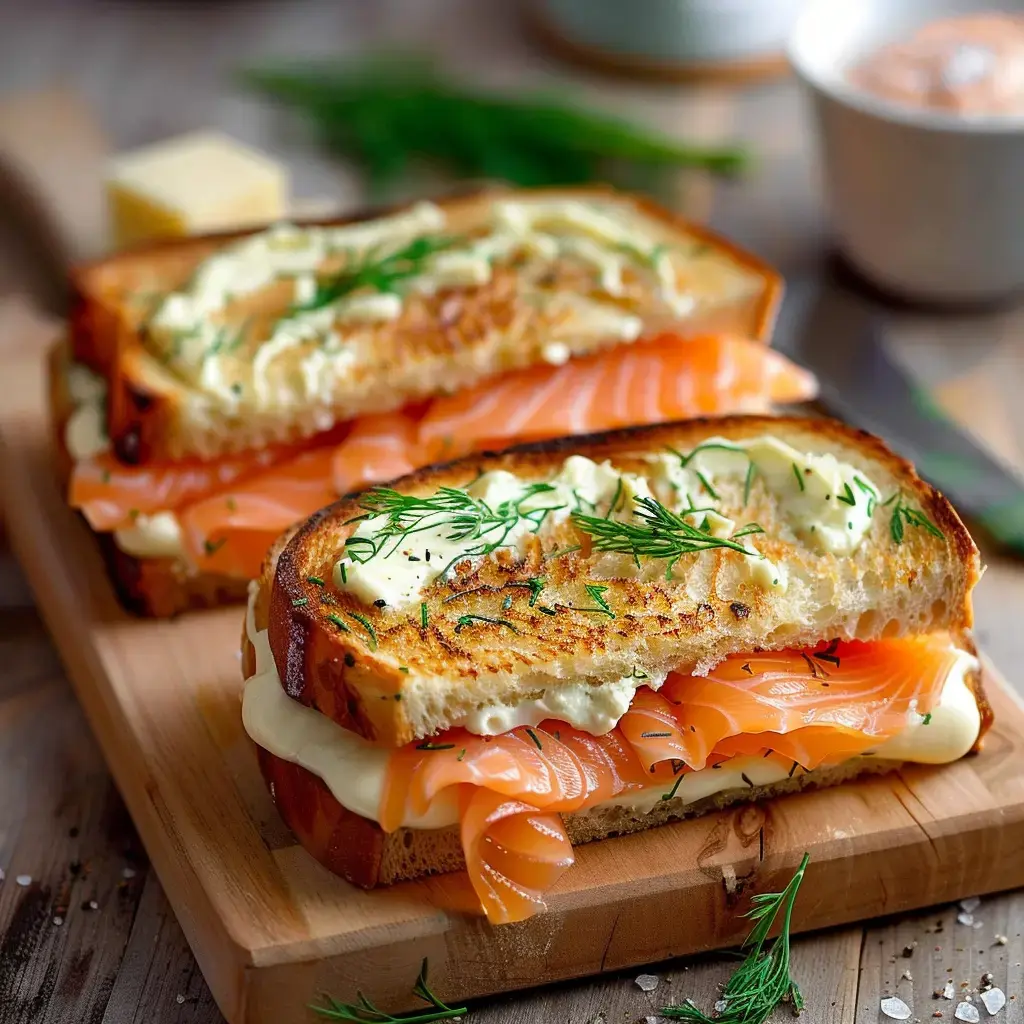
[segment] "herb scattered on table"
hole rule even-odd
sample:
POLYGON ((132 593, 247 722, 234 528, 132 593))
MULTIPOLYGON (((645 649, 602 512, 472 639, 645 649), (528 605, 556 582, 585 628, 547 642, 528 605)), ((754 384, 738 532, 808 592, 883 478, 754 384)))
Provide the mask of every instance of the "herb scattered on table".
POLYGON ((427 979, 428 961, 424 958, 413 992, 419 998, 430 1005, 433 1009, 394 1016, 379 1009, 361 993, 357 991, 357 1003, 342 1003, 328 996, 324 997, 325 1005, 313 1005, 309 1008, 322 1017, 332 1020, 359 1022, 363 1024, 423 1024, 465 1016, 469 1012, 466 1007, 452 1008, 440 1000, 429 987, 427 979))
POLYGON ((682 144, 609 115, 580 108, 540 94, 516 96, 488 92, 447 78, 427 58, 387 53, 348 63, 313 63, 244 68, 240 75, 242 84, 305 115, 326 147, 361 164, 378 195, 409 172, 413 163, 426 161, 461 179, 500 180, 524 187, 583 184, 603 180, 630 187, 643 187, 645 175, 656 189, 658 172, 681 167, 696 167, 720 174, 736 173, 748 162, 744 151, 729 147, 705 147, 682 144))
POLYGON ((797 1012, 801 1011, 804 1004, 799 988, 790 975, 790 927, 793 906, 809 860, 809 854, 805 854, 796 873, 782 892, 755 895, 752 899, 753 907, 746 916, 757 922, 741 947, 750 952, 726 983, 714 1017, 709 1016, 690 1001, 677 1005, 662 1007, 662 1016, 689 1021, 693 1024, 763 1024, 782 1001, 789 1001, 797 1012), (781 909, 783 917, 780 935, 769 949, 765 949, 766 939, 781 909))

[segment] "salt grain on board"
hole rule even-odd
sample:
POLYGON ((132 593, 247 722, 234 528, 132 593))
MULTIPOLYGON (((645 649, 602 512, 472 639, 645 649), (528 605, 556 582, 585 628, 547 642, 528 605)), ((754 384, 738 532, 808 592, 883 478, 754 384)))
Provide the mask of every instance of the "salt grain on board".
POLYGON ((955 995, 955 987, 952 980, 948 980, 945 985, 942 991, 942 997, 948 1000, 952 1000, 955 995))
POLYGON ((980 1014, 976 1006, 968 1002, 962 1002, 957 1005, 954 1015, 957 1019, 971 1024, 977 1024, 980 1020, 980 1014))
POLYGON ((966 926, 973 926, 974 922, 974 918, 972 913, 964 911, 961 911, 957 916, 957 921, 966 926))
POLYGON ((981 899, 977 896, 966 898, 960 901, 959 905, 962 910, 968 913, 972 913, 981 905, 981 899))
POLYGON ((908 1020, 912 1017, 912 1012, 909 1006, 901 999, 897 997, 888 997, 881 1000, 880 1007, 882 1013, 889 1018, 896 1020, 908 1020))
POLYGON ((635 980, 636 985, 644 992, 651 992, 655 990, 659 983, 659 977, 652 975, 646 974, 638 976, 635 980))
POLYGON ((714 1006, 714 1010, 716 1014, 720 1014, 724 1013, 727 1008, 728 1004, 727 1000, 723 999, 720 999, 715 1002, 714 1006))
POLYGON ((990 1016, 997 1014, 1006 1004, 1006 996, 1000 988, 994 987, 981 994, 980 998, 990 1016))
POLYGON ((18 875, 15 880, 18 886, 25 887, 31 885, 33 880, 31 875, 24 874, 22 875, 18 875))

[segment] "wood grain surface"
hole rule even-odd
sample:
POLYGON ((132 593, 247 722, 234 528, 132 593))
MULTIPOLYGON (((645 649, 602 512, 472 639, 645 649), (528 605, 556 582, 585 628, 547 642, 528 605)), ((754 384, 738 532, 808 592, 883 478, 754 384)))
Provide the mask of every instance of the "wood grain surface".
MULTIPOLYGON (((820 258, 824 227, 802 107, 790 81, 755 89, 659 87, 578 75, 531 46, 506 0, 293 0, 289 3, 120 4, 63 0, 6 0, 0 7, 0 93, 65 84, 86 100, 117 147, 135 146, 186 129, 215 124, 286 157, 295 171, 296 192, 354 207, 361 198, 355 176, 320 153, 299 127, 232 89, 229 69, 252 57, 349 53, 379 39, 435 49, 454 70, 486 85, 534 84, 575 95, 686 138, 747 141, 758 158, 754 172, 736 183, 718 184, 696 173, 679 176, 673 203, 753 247, 788 273, 803 271, 820 258)), ((8 876, 0 886, 0 1021, 217 1022, 221 1019, 133 831, 10 553, 0 552, 0 865, 8 876)), ((981 928, 956 923, 957 907, 799 938, 794 944, 794 972, 808 996, 808 1021, 849 1024, 880 1022, 879 998, 896 992, 912 1004, 916 1018, 952 1017, 956 1003, 931 997, 945 977, 975 991, 985 970, 1012 999, 996 1020, 1021 1024, 1024 897, 1019 893, 984 900, 974 915, 981 928)), ((915 374, 1013 464, 1024 467, 1024 356, 1024 309, 1018 306, 975 315, 939 316, 909 310, 892 313, 889 341, 915 374)), ((641 1021, 659 1005, 688 995, 709 1006, 733 962, 713 957, 659 968, 660 987, 648 996, 636 988, 634 970, 480 1004, 471 1018, 485 1024, 543 1021, 641 1021)), ((1024 605, 1024 574, 1018 564, 986 551, 989 570, 976 598, 980 638, 997 664, 1013 670, 1024 654, 1017 610, 1024 605)), ((23 307, 0 309, 0 355, 28 344, 23 307)), ((88 235, 97 213, 85 203, 66 212, 75 221, 68 233, 85 251, 103 241, 88 235)), ((24 255, 7 249, 0 256, 0 287, 24 283, 24 255)), ((77 174, 76 157, 55 144, 53 157, 67 176, 77 174)))
POLYGON ((4 499, 9 535, 92 727, 217 1002, 232 1024, 289 1024, 321 990, 354 1000, 357 988, 388 1009, 412 1009, 407 985, 423 956, 431 957, 434 987, 442 999, 471 998, 737 944, 745 932, 746 894, 782 889, 806 850, 812 857, 793 922, 797 932, 1024 885, 1024 788, 1024 707, 994 672, 985 680, 997 721, 980 755, 940 769, 923 766, 822 791, 811 791, 579 848, 575 865, 549 895, 547 912, 523 923, 492 929, 474 911, 475 900, 463 872, 365 893, 327 873, 289 835, 271 805, 239 715, 238 608, 229 608, 168 621, 140 620, 119 609, 87 525, 66 506, 54 472, 43 360, 31 357, 9 363, 0 386, 0 465, 8 485, 4 499))

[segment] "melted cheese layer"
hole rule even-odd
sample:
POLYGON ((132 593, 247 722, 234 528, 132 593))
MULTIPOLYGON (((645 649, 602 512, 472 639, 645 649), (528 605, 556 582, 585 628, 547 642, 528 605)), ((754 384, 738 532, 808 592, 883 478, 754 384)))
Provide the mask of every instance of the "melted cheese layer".
MULTIPOLYGON (((322 780, 343 807, 376 822, 391 750, 374 744, 337 724, 325 715, 290 698, 282 686, 271 651, 267 631, 256 631, 253 608, 254 590, 247 610, 246 632, 256 651, 256 672, 245 684, 242 710, 244 729, 254 742, 276 756, 307 769, 322 780)), ((878 746, 873 752, 875 759, 937 764, 955 761, 971 750, 980 729, 980 712, 965 677, 978 666, 975 658, 964 651, 947 680, 928 724, 917 714, 903 733, 878 746)), ((690 804, 716 794, 750 785, 771 785, 787 777, 786 768, 762 758, 735 758, 714 771, 710 768, 687 774, 676 795, 690 804)), ((458 823, 458 811, 453 788, 438 795, 425 815, 404 820, 404 827, 424 829, 441 828, 458 823)), ((608 806, 624 806, 647 812, 660 802, 664 784, 594 805, 589 811, 608 806)))

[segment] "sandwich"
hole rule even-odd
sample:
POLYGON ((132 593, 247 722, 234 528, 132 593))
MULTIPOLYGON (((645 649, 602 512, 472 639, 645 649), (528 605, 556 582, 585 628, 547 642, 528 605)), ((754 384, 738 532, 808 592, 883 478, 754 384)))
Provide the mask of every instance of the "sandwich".
POLYGON ((67 340, 52 353, 52 403, 69 502, 101 537, 120 591, 131 606, 153 616, 244 598, 247 581, 258 574, 268 547, 285 528, 347 493, 468 452, 563 435, 725 412, 759 412, 814 396, 814 378, 767 347, 781 291, 779 277, 758 259, 644 200, 611 191, 488 192, 438 203, 425 202, 360 221, 277 226, 243 234, 187 239, 117 254, 79 269, 74 276, 77 298, 67 340))
POLYGON ((278 540, 250 594, 243 640, 243 722, 281 816, 312 855, 359 887, 375 887, 436 872, 466 870, 484 913, 494 924, 520 920, 542 909, 546 892, 572 863, 574 845, 643 830, 726 806, 896 769, 906 762, 945 764, 977 750, 991 721, 971 636, 972 590, 980 574, 976 546, 949 503, 878 439, 829 420, 742 416, 645 427, 528 445, 430 467, 328 506, 278 540))

